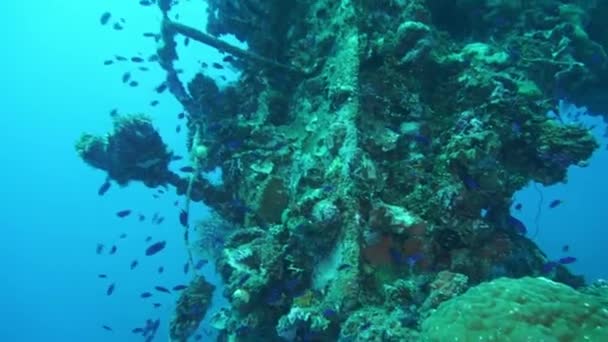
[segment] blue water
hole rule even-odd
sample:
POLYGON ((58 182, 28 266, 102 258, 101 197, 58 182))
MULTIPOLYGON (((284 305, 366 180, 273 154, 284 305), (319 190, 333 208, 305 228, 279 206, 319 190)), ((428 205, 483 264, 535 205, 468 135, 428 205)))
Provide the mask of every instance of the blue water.
MULTIPOLYGON (((118 107, 122 113, 144 111, 152 116, 164 139, 177 154, 185 154, 185 133, 174 133, 180 106, 169 95, 155 96, 153 89, 164 77, 157 66, 147 73, 133 72, 141 87, 129 88, 120 83, 120 78, 128 64, 105 67, 101 63, 115 54, 131 56, 141 52, 145 57, 154 53, 155 42, 140 35, 147 31, 158 32, 160 14, 156 8, 141 8, 136 1, 116 0, 88 1, 48 0, 0 1, 2 37, 0 60, 2 66, 0 158, 2 162, 3 200, 0 222, 3 231, 0 252, 2 279, 0 286, 0 341, 140 341, 129 330, 143 325, 146 319, 160 318, 162 322, 156 341, 165 340, 174 297, 157 295, 150 300, 142 300, 138 295, 156 285, 171 286, 189 281, 182 268, 186 259, 174 201, 179 199, 170 192, 158 199, 152 198, 152 191, 136 184, 120 189, 114 185, 105 197, 97 196, 97 190, 104 180, 104 174, 85 165, 76 155, 73 145, 82 131, 100 134, 111 129, 110 110, 118 107), (120 32, 99 25, 100 14, 107 10, 126 19, 125 30, 120 32), (167 250, 159 256, 144 258, 145 237, 168 240, 167 250), (112 256, 95 254, 95 245, 101 242, 108 247, 116 243, 119 252, 112 256), (131 209, 148 217, 142 224, 135 215, 122 220, 113 214, 121 209, 131 209), (161 226, 152 226, 148 220, 156 211, 167 219, 161 226), (116 291, 110 298, 104 294, 110 282, 116 282, 116 291), (134 258, 139 260, 139 267, 130 272, 129 265, 134 258), (107 273, 111 280, 97 279, 97 273, 107 273), (154 109, 148 103, 155 98, 161 101, 154 109), (101 330, 103 324, 110 325, 115 332, 101 330), (166 272, 160 276, 155 270, 162 265, 166 272), (154 309, 151 302, 162 302, 162 308, 154 309), (125 240, 117 239, 121 233, 129 234, 125 240)), ((539 222, 541 230, 536 240, 552 259, 562 257, 561 246, 569 243, 572 254, 580 260, 571 267, 591 280, 608 276, 606 267, 608 234, 607 230, 608 156, 604 141, 587 168, 571 168, 568 183, 543 189, 545 200, 539 222), (565 202, 556 209, 547 209, 548 202, 557 197, 565 202)), ((213 62, 218 59, 217 52, 192 44, 180 62, 188 74, 199 61, 213 62)), ((532 187, 515 196, 524 206, 519 216, 533 232, 538 196, 532 187)), ((204 6, 198 1, 183 4, 180 11, 182 22, 203 28, 204 6)), ((205 208, 198 203, 193 209, 194 220, 205 215, 205 208)), ((217 282, 211 269, 205 268, 206 276, 217 282)))

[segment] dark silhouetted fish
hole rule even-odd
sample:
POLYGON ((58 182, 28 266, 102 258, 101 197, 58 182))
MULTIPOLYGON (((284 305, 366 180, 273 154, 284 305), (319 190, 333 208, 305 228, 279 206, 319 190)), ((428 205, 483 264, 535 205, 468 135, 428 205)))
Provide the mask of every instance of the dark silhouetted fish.
POLYGON ((518 211, 522 209, 523 205, 521 203, 517 203, 515 206, 515 209, 518 210, 518 211))
POLYGON ((140 84, 136 81, 131 81, 130 83, 129 81, 129 86, 132 87, 136 87, 140 84))
POLYGON ((119 31, 123 30, 124 27, 119 23, 114 23, 112 27, 113 27, 114 30, 119 31))
POLYGON ((158 225, 159 225, 163 222, 165 218, 163 217, 159 217, 156 221, 155 223, 158 225))
POLYGON ((338 269, 339 271, 348 269, 352 267, 350 264, 345 263, 338 265, 338 269))
POLYGON ((191 40, 187 37, 185 37, 184 42, 184 46, 188 46, 190 41, 191 40))
POLYGON ((138 261, 137 260, 133 260, 130 265, 130 270, 131 270, 135 269, 138 265, 138 261))
POLYGON ((199 260, 195 266, 196 271, 197 270, 199 270, 203 267, 208 263, 208 260, 206 259, 203 259, 199 260))
POLYGON ((194 168, 191 166, 185 166, 179 169, 182 172, 194 172, 194 168))
POLYGON ((527 233, 527 229, 523 223, 518 219, 510 215, 509 215, 507 219, 507 221, 508 225, 516 231, 521 234, 525 234, 527 233))
POLYGON ((98 190, 98 195, 101 196, 102 196, 110 189, 111 185, 110 181, 107 178, 106 181, 102 184, 98 190))
POLYGON ((145 220, 145 215, 141 214, 139 214, 138 217, 140 222, 141 222, 145 220))
POLYGON ((162 94, 167 88, 167 84, 164 82, 163 82, 154 89, 156 93, 162 94))
POLYGON ((188 216, 189 216, 187 211, 182 209, 179 215, 179 221, 182 226, 187 228, 188 226, 188 216))
POLYGON ((106 291, 107 296, 108 296, 112 295, 115 289, 115 284, 113 283, 109 285, 106 291))
POLYGON ((127 61, 128 59, 126 57, 119 55, 115 55, 115 59, 118 61, 127 61))
POLYGON ((104 325, 102 325, 102 328, 108 331, 113 331, 113 330, 110 326, 104 325))
POLYGON ((225 57, 222 60, 222 61, 227 62, 234 62, 235 60, 233 56, 229 55, 225 57))
POLYGON ((118 109, 115 108, 110 111, 110 116, 112 117, 116 117, 118 114, 118 109))
POLYGON ((104 246, 103 244, 99 243, 98 243, 96 248, 96 252, 97 254, 101 254, 103 252, 104 246))
POLYGON ((149 68, 144 66, 142 66, 138 68, 140 70, 145 72, 149 71, 149 68))
POLYGON ((148 57, 148 61, 150 62, 154 62, 159 60, 159 59, 158 55, 152 55, 148 57))
POLYGON ((563 245, 562 248, 562 252, 568 252, 569 250, 569 245, 565 244, 567 245, 563 245))
POLYGON ((133 330, 132 328, 132 333, 136 334, 140 334, 143 333, 143 329, 141 328, 134 328, 133 330))
POLYGON ((189 262, 186 262, 184 265, 183 269, 184 273, 184 274, 188 274, 190 265, 189 262))
POLYGON ((112 64, 115 62, 112 60, 106 60, 102 63, 107 66, 112 64))
POLYGON ((213 68, 221 70, 225 68, 220 64, 218 63, 213 62, 215 63, 212 63, 213 68))
POLYGON ((144 292, 140 294, 140 297, 143 298, 148 298, 152 296, 153 295, 149 292, 144 292))
POLYGON ((117 250, 117 246, 115 245, 113 245, 110 250, 109 253, 111 255, 115 254, 117 250))
POLYGON ((116 212, 116 215, 121 218, 124 218, 128 216, 133 212, 131 211, 133 210, 127 209, 116 212))
POLYGON ((98 278, 107 278, 107 275, 105 274, 100 274, 99 273, 98 278))
POLYGON ((111 13, 109 12, 105 12, 101 15, 100 20, 100 24, 102 25, 106 25, 109 21, 111 17, 111 13))
POLYGON ((135 63, 140 63, 144 62, 144 59, 142 57, 134 56, 136 57, 131 57, 131 61, 135 63))
POLYGON ((130 72, 126 72, 122 75, 121 79, 123 83, 127 83, 130 79, 131 75, 130 72))
POLYGON ((558 262, 561 264, 566 265, 564 264, 569 264, 573 263, 577 261, 577 258, 570 256, 566 257, 564 257, 559 259, 558 262))
POLYGON ((181 119, 180 120, 185 118, 185 114, 186 113, 183 112, 179 113, 177 117, 179 118, 177 119, 181 119))
POLYGON ((207 68, 208 66, 208 64, 204 62, 202 62, 201 65, 202 68, 207 68))
POLYGON ((164 267, 160 266, 157 271, 158 271, 159 274, 162 274, 164 271, 164 267))
POLYGON ((161 303, 153 303, 154 308, 157 308, 161 306, 161 303))
POLYGON ((155 286, 155 289, 160 292, 167 293, 172 293, 167 288, 160 286, 155 286))
POLYGON ((184 285, 177 285, 172 288, 173 291, 181 291, 186 289, 188 287, 184 285))
POLYGON ((544 263, 541 270, 542 273, 548 273, 552 271, 558 264, 558 263, 553 261, 549 261, 549 262, 544 263))
POLYGON ((180 133, 181 131, 181 126, 179 125, 177 125, 175 131, 177 132, 175 133, 180 133))
POLYGON ((468 190, 478 190, 480 189, 480 185, 479 184, 472 176, 466 174, 462 176, 462 180, 468 190))
POLYGON ((149 0, 140 0, 139 3, 142 6, 149 6, 153 4, 153 2, 149 0))
POLYGON ((151 106, 153 107, 158 105, 159 103, 159 101, 158 100, 154 100, 150 102, 150 106, 151 106))
POLYGON ((562 203, 564 203, 561 200, 557 199, 552 201, 551 201, 549 205, 549 208, 556 208, 558 206, 562 203))
POLYGON ((152 237, 153 236, 147 236, 145 240, 145 242, 147 242, 151 241, 152 237))
POLYGON ((149 38, 154 38, 158 35, 157 34, 150 32, 147 32, 143 33, 143 36, 149 38))
POLYGON ((122 233, 119 237, 121 239, 123 239, 127 237, 127 234, 126 233, 122 233))
POLYGON ((151 256, 156 254, 164 249, 166 245, 166 242, 164 241, 160 241, 151 245, 146 249, 145 254, 147 256, 151 256))

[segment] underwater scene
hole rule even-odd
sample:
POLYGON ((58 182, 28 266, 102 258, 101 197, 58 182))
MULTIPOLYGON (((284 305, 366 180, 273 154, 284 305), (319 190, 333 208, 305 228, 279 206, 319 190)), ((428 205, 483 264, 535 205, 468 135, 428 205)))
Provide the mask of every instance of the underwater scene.
POLYGON ((3 35, 2 148, 4 201, 0 224, 3 229, 0 341, 171 341, 296 341, 461 342, 478 341, 549 342, 608 341, 608 168, 608 0, 25 0, 1 2, 3 35))

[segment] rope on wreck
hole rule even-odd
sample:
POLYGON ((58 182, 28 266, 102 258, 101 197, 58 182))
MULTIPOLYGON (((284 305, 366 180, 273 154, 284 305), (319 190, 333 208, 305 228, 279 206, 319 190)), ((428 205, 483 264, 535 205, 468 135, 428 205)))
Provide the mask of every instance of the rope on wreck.
POLYGON ((190 216, 190 212, 191 194, 193 187, 195 179, 198 175, 200 171, 200 164, 196 152, 200 136, 200 126, 196 124, 196 129, 190 148, 190 159, 194 169, 191 175, 190 175, 186 192, 186 200, 183 211, 180 215, 180 221, 182 214, 185 219, 184 226, 185 229, 184 234, 184 241, 188 255, 188 261, 191 267, 194 267, 194 265, 192 253, 192 249, 190 248, 189 233, 189 227, 188 220, 190 216))

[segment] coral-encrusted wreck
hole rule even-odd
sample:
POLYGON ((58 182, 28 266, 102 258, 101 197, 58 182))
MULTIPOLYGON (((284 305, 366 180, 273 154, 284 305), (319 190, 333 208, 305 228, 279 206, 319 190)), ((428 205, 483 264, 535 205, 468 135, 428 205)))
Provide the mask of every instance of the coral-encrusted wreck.
MULTIPOLYGON (((188 111, 188 124, 195 168, 205 170, 220 166, 224 177, 220 186, 198 175, 184 180, 169 172, 156 172, 147 185, 171 184, 194 201, 204 201, 216 214, 190 233, 211 252, 226 284, 225 295, 233 305, 216 319, 220 340, 279 341, 417 341, 421 321, 443 302, 479 283, 499 277, 543 276, 578 288, 584 282, 562 266, 542 274, 547 258, 523 233, 521 223, 509 214, 513 194, 532 180, 547 185, 565 181, 567 167, 585 162, 598 145, 586 129, 546 116, 560 98, 580 99, 591 87, 607 85, 607 34, 598 15, 589 16, 580 1, 301 0, 297 1, 209 0, 208 35, 164 18, 159 63, 166 70, 168 87, 188 111), (174 37, 184 35, 231 54, 243 73, 239 81, 222 89, 202 71, 184 88, 171 64, 177 58, 174 37), (217 39, 219 34, 231 34, 248 43, 249 51, 238 50, 217 39)), ((170 10, 170 1, 159 1, 164 14, 170 10)), ((595 13, 608 13, 607 6, 594 8, 595 13)), ((166 160, 166 152, 160 148, 158 158, 166 160)))

